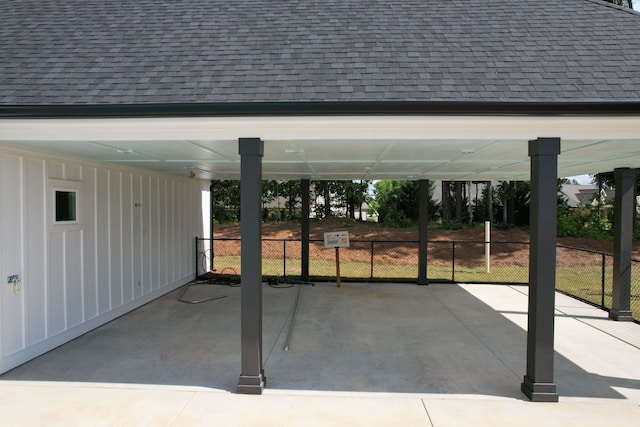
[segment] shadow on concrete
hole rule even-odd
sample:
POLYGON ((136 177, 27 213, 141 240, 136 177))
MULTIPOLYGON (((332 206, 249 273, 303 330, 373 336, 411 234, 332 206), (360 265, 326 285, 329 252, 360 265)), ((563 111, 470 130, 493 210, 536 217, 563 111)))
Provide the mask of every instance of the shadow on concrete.
MULTIPOLYGON (((289 351, 283 351, 298 288, 276 289, 264 286, 264 359, 269 388, 302 390, 485 395, 525 399, 519 388, 525 371, 526 335, 524 330, 460 286, 441 284, 424 287, 405 284, 347 284, 339 288, 327 283, 304 288, 289 351)), ((156 384, 197 386, 234 391, 240 372, 240 289, 214 285, 210 291, 227 297, 200 304, 185 304, 176 300, 179 289, 1 376, 3 380, 63 381, 156 384)), ((640 381, 592 374, 556 352, 556 382, 561 396, 623 399, 616 387, 640 389, 640 381)), ((516 309, 507 311, 524 316, 516 309)))

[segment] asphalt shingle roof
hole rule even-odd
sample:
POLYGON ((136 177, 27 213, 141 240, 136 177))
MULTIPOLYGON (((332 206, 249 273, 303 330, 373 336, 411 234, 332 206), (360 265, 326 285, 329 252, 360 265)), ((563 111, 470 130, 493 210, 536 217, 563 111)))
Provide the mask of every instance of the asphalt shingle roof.
POLYGON ((596 0, 538 0, 516 1, 494 0, 369 0, 279 0, 77 0, 3 0, 0 7, 0 105, 196 103, 407 101, 434 102, 638 102, 640 98, 640 15, 596 0))

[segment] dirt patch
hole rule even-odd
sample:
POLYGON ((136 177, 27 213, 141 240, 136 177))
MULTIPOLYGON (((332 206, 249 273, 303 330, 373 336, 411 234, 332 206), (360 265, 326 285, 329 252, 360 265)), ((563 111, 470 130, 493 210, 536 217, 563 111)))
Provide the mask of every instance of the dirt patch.
MULTIPOLYGON (((341 251, 341 261, 370 261, 372 240, 377 261, 411 265, 416 262, 418 247, 418 231, 409 229, 389 229, 373 223, 366 223, 340 218, 332 217, 310 223, 310 258, 331 260, 335 256, 334 252, 323 247, 322 241, 325 232, 343 230, 349 231, 351 247, 341 251)), ((463 229, 461 230, 429 230, 429 263, 434 264, 450 265, 454 250, 457 265, 482 265, 484 258, 484 231, 476 229, 463 229)), ((492 230, 491 243, 492 266, 528 266, 529 252, 529 233, 519 230, 492 230)), ((301 240, 300 224, 290 223, 264 223, 263 228, 263 239, 292 240, 301 240)), ((573 250, 559 248, 557 252, 557 264, 561 266, 592 265, 599 262, 601 256, 573 250)), ((613 253, 613 242, 576 238, 561 238, 557 240, 560 245, 600 252, 613 253)), ((215 225, 215 238, 240 238, 240 225, 215 225)), ((299 251, 294 243, 287 243, 287 258, 299 258, 299 251)), ((266 256, 269 252, 271 246, 278 247, 279 242, 265 242, 262 253, 266 256)), ((633 257, 640 260, 640 242, 634 242, 633 257)))

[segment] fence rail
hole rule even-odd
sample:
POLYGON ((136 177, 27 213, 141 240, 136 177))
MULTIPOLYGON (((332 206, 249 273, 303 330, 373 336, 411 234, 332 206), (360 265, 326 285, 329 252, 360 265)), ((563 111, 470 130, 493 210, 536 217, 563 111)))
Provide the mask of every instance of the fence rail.
MULTIPOLYGON (((490 268, 488 272, 485 263, 485 241, 448 241, 436 240, 427 242, 428 265, 427 278, 434 282, 458 282, 528 284, 529 242, 490 242, 490 268)), ((415 240, 350 240, 350 247, 340 250, 340 272, 343 280, 362 281, 415 281, 418 275, 418 256, 419 242, 415 240)), ((613 258, 612 254, 560 245, 557 246, 556 286, 557 290, 604 309, 609 310, 611 306, 613 279, 613 258)), ((262 268, 264 277, 277 277, 282 281, 299 279, 301 274, 301 239, 262 239, 262 268)), ((214 270, 240 273, 240 239, 230 238, 217 238, 213 240, 213 251, 209 238, 196 238, 196 267, 199 274, 214 270)), ((309 274, 312 281, 334 280, 336 271, 335 252, 330 249, 324 249, 324 240, 309 240, 309 274)), ((640 320, 640 261, 633 259, 632 263, 631 308, 636 321, 640 320)))

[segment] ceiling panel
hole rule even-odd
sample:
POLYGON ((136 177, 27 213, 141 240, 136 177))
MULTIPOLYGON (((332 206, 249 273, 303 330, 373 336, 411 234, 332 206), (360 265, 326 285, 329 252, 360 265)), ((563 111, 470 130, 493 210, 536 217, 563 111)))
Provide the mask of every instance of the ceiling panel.
POLYGON ((288 141, 288 150, 281 150, 285 153, 269 153, 277 148, 265 142, 265 158, 268 155, 298 155, 302 158, 315 161, 339 160, 354 161, 375 161, 378 157, 386 148, 389 144, 389 142, 382 140, 305 140, 296 142, 288 141))
POLYGON ((289 174, 294 173, 305 175, 312 173, 312 171, 304 162, 298 161, 299 162, 291 161, 263 161, 263 173, 276 173, 280 172, 289 174))
POLYGON ((384 155, 382 160, 387 161, 416 160, 414 159, 447 160, 461 156, 468 152, 472 152, 478 150, 488 143, 485 141, 456 140, 396 140, 394 145, 384 155))
MULTIPOLYGON (((127 143, 126 147, 136 153, 164 160, 206 161, 211 160, 229 161, 231 159, 227 156, 222 155, 196 142, 186 141, 132 141, 127 143)), ((239 155, 234 156, 239 160, 239 155)))
POLYGON ((153 157, 134 152, 128 148, 127 144, 112 144, 99 143, 91 141, 64 141, 54 140, 52 141, 20 141, 19 144, 33 149, 73 156, 87 158, 94 160, 101 161, 120 160, 124 161, 153 159, 153 157))
POLYGON ((630 140, 606 140, 584 141, 563 141, 561 144, 561 157, 566 157, 588 161, 599 161, 612 158, 618 158, 622 156, 635 155, 640 154, 640 139, 632 139, 630 140))
POLYGON ((566 176, 611 170, 617 167, 640 167, 640 117, 470 117, 349 117, 207 118, 158 119, 42 120, 0 120, 0 143, 85 158, 101 162, 110 162, 161 172, 188 176, 192 172, 202 179, 239 177, 240 165, 237 137, 251 135, 264 137, 263 175, 265 179, 292 179, 321 177, 325 179, 407 179, 410 175, 418 178, 479 180, 529 176, 528 140, 541 133, 540 137, 557 135, 562 138, 559 165, 560 175, 566 176))
POLYGON ((524 160, 528 160, 528 141, 504 140, 490 142, 474 151, 465 151, 463 156, 458 159, 471 162, 484 162, 501 163, 506 162, 510 163, 524 160))
POLYGON ((404 162, 389 162, 385 161, 377 164, 372 168, 371 173, 375 174, 380 173, 387 174, 395 172, 402 175, 413 174, 411 175, 419 174, 425 171, 434 168, 443 164, 443 161, 416 161, 412 162, 408 161, 404 162))

